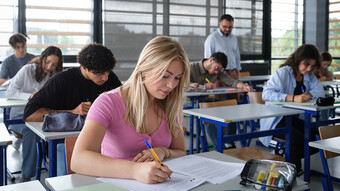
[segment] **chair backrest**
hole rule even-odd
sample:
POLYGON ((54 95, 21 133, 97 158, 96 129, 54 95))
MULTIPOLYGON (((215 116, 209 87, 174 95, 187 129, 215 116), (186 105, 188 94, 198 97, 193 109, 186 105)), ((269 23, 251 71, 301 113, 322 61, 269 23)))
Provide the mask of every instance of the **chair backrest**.
POLYGON ((262 98, 262 92, 248 92, 249 101, 251 104, 254 103, 261 104, 265 104, 265 103, 262 98))
POLYGON ((340 79, 340 74, 335 74, 335 79, 340 79))
MULTIPOLYGON (((213 107, 228 106, 237 105, 237 101, 236 99, 232 99, 230 100, 226 100, 214 102, 203 102, 199 104, 200 108, 208 108, 213 107)), ((204 121, 201 123, 205 124, 209 124, 210 123, 204 121)))
POLYGON ((250 76, 250 72, 248 71, 246 72, 240 72, 240 77, 249 76, 250 76))
POLYGON ((236 99, 232 99, 230 100, 226 100, 214 102, 203 102, 199 104, 200 108, 208 108, 213 107, 226 106, 237 105, 237 101, 236 99))
MULTIPOLYGON (((340 125, 334 125, 332 126, 323 126, 319 127, 319 133, 321 141, 323 139, 325 139, 335 137, 336 137, 340 136, 340 125)), ((337 157, 335 156, 340 156, 340 154, 335 153, 327 151, 324 150, 324 155, 326 159, 328 158, 337 157)))
POLYGON ((68 137, 66 138, 65 139, 65 154, 66 162, 67 174, 71 174, 75 173, 70 169, 70 164, 73 151, 75 143, 77 139, 77 137, 68 137))

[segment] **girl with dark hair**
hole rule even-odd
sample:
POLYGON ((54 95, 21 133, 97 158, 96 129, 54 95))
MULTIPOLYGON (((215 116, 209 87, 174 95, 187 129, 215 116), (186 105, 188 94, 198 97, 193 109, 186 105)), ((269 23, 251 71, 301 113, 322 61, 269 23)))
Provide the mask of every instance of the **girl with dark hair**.
POLYGON ((331 65, 332 61, 332 57, 330 53, 326 52, 322 52, 321 55, 321 66, 320 68, 315 74, 320 81, 332 81, 334 79, 334 75, 333 72, 328 70, 328 67, 331 65))
MULTIPOLYGON (((31 99, 34 95, 46 82, 49 79, 55 74, 63 70, 63 58, 62 53, 60 49, 54 46, 50 46, 44 50, 39 57, 32 59, 29 64, 23 66, 13 78, 6 92, 6 97, 8 98, 21 99, 26 100, 31 99)), ((36 134, 23 124, 16 125, 10 125, 8 128, 23 135, 23 150, 22 155, 23 159, 22 166, 22 176, 20 181, 23 182, 29 181, 35 174, 36 160, 36 141, 39 140, 36 134)), ((24 107, 15 107, 11 109, 10 116, 11 119, 23 119, 24 107)), ((18 149, 20 145, 16 148, 18 149)))
MULTIPOLYGON (((263 88, 262 97, 264 101, 281 102, 300 102, 298 103, 306 102, 317 99, 319 97, 324 97, 325 95, 323 88, 312 71, 320 69, 320 55, 318 49, 312 45, 305 44, 301 46, 292 54, 288 58, 285 63, 281 65, 279 69, 276 70, 275 73, 263 88)), ((291 162, 296 165, 298 171, 301 171, 301 160, 304 156, 304 122, 302 116, 299 118, 293 118, 292 122, 291 153, 291 162)), ((284 127, 285 125, 285 118, 281 117, 275 117, 271 118, 260 119, 260 130, 266 130, 284 127)), ((259 138, 265 146, 268 146, 272 136, 259 138)), ((311 131, 311 140, 315 139, 315 135, 316 131, 311 131)), ((277 136, 284 139, 285 137, 277 136)))

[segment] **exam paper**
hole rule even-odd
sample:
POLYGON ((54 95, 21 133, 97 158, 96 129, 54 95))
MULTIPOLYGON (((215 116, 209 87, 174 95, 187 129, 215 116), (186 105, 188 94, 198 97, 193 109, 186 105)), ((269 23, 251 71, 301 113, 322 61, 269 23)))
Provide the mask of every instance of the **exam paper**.
POLYGON ((188 155, 183 157, 182 157, 163 162, 166 165, 174 172, 205 180, 213 184, 220 184, 232 179, 239 175, 242 171, 245 164, 243 163, 238 163, 224 162, 216 160, 193 155, 188 155))
POLYGON ((125 189, 133 191, 133 190, 144 191, 165 191, 163 190, 172 191, 184 190, 183 191, 189 190, 198 186, 205 182, 204 180, 187 176, 186 175, 182 175, 174 172, 173 174, 172 172, 171 178, 166 181, 162 183, 152 184, 147 184, 139 182, 136 180, 123 179, 111 178, 97 178, 97 180, 104 182, 110 183, 125 189))

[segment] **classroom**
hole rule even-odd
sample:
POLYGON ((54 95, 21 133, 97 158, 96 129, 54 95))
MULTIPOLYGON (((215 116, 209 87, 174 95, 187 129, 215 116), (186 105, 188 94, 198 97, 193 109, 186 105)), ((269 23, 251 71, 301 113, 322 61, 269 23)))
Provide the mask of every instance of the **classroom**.
MULTIPOLYGON (((143 183, 169 182, 165 175, 191 184, 178 190, 253 190, 254 186, 243 186, 238 172, 230 179, 218 182, 218 178, 229 178, 216 176, 211 180, 201 179, 193 175, 179 176, 181 166, 170 161, 182 158, 183 165, 189 159, 214 165, 221 161, 244 164, 255 155, 264 154, 259 159, 281 160, 293 163, 296 167, 297 182, 293 186, 293 190, 340 190, 340 156, 325 156, 321 152, 340 153, 332 144, 340 144, 340 133, 336 128, 340 121, 340 45, 340 1, 332 0, 119 0, 1 0, 0 5, 0 120, 1 166, 0 191, 12 188, 18 190, 29 187, 39 190, 54 190, 77 189, 69 185, 73 183, 93 189, 112 189, 112 185, 130 190, 136 187, 124 187, 129 185, 144 189, 143 183), (145 177, 118 172, 108 176, 108 169, 97 170, 105 164, 115 164, 111 169, 136 167, 124 161, 147 162, 154 165, 142 166, 152 171, 156 168, 158 175, 145 177), (47 132, 47 118, 62 113, 66 114, 74 129, 47 132), (122 131, 115 135, 114 127, 120 126, 136 129, 128 139, 113 140, 114 136, 128 136, 122 131), (91 160, 103 160, 101 165, 90 168, 80 164, 91 160), (320 126, 334 126, 331 135, 323 137, 320 126), (70 168, 71 156, 66 156, 69 139, 72 146, 76 145, 70 168), (96 178, 101 176, 135 180, 128 182, 96 178), (315 141, 317 134, 320 139, 334 139, 333 143, 315 141), (127 140, 141 140, 135 148, 127 140), (183 136, 175 136, 178 127, 184 130, 183 136), (120 97, 118 101, 106 102, 116 96, 120 97), (162 131, 158 138, 152 132, 162 131), (329 169, 330 175, 324 172, 325 165, 329 169), (158 157, 165 163, 156 163, 158 157), (129 155, 122 151, 129 148, 129 155), (76 143, 71 137, 79 137, 76 143), (86 144, 90 139, 94 145, 86 144), (65 181, 64 187, 57 185, 65 181), (112 104, 120 104, 118 109, 112 104), (91 175, 84 178, 81 174, 91 175), (120 115, 113 115, 116 110, 120 115)), ((145 187, 145 189, 174 189, 170 187, 145 187)), ((136 170, 136 174, 141 175, 140 170, 136 170)), ((280 178, 276 177, 276 186, 280 178)))

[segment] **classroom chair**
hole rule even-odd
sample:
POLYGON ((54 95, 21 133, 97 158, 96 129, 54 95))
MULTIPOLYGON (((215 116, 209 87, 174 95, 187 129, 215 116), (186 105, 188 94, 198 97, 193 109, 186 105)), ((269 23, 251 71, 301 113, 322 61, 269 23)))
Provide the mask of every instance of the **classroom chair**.
POLYGON ((240 72, 240 73, 239 77, 250 76, 250 72, 248 71, 244 72, 240 72))
POLYGON ((67 174, 71 174, 75 173, 70 169, 70 164, 71 160, 74 147, 75 143, 77 139, 77 137, 68 137, 66 138, 65 139, 65 167, 67 174))
POLYGON ((249 98, 248 102, 251 104, 253 103, 260 104, 265 104, 265 103, 262 98, 262 92, 248 92, 248 100, 249 98))
MULTIPOLYGON (((323 168, 324 172, 324 176, 321 177, 323 188, 325 190, 330 190, 332 191, 333 189, 332 181, 333 179, 330 174, 330 172, 328 166, 327 159, 335 157, 340 156, 340 154, 335 153, 321 149, 319 149, 319 151, 323 168)), ((336 137, 340 136, 340 125, 335 125, 333 126, 322 126, 318 128, 319 132, 319 137, 317 134, 316 139, 319 140, 325 139, 329 138, 336 137)), ((339 179, 337 179, 336 182, 339 182, 339 179)))

